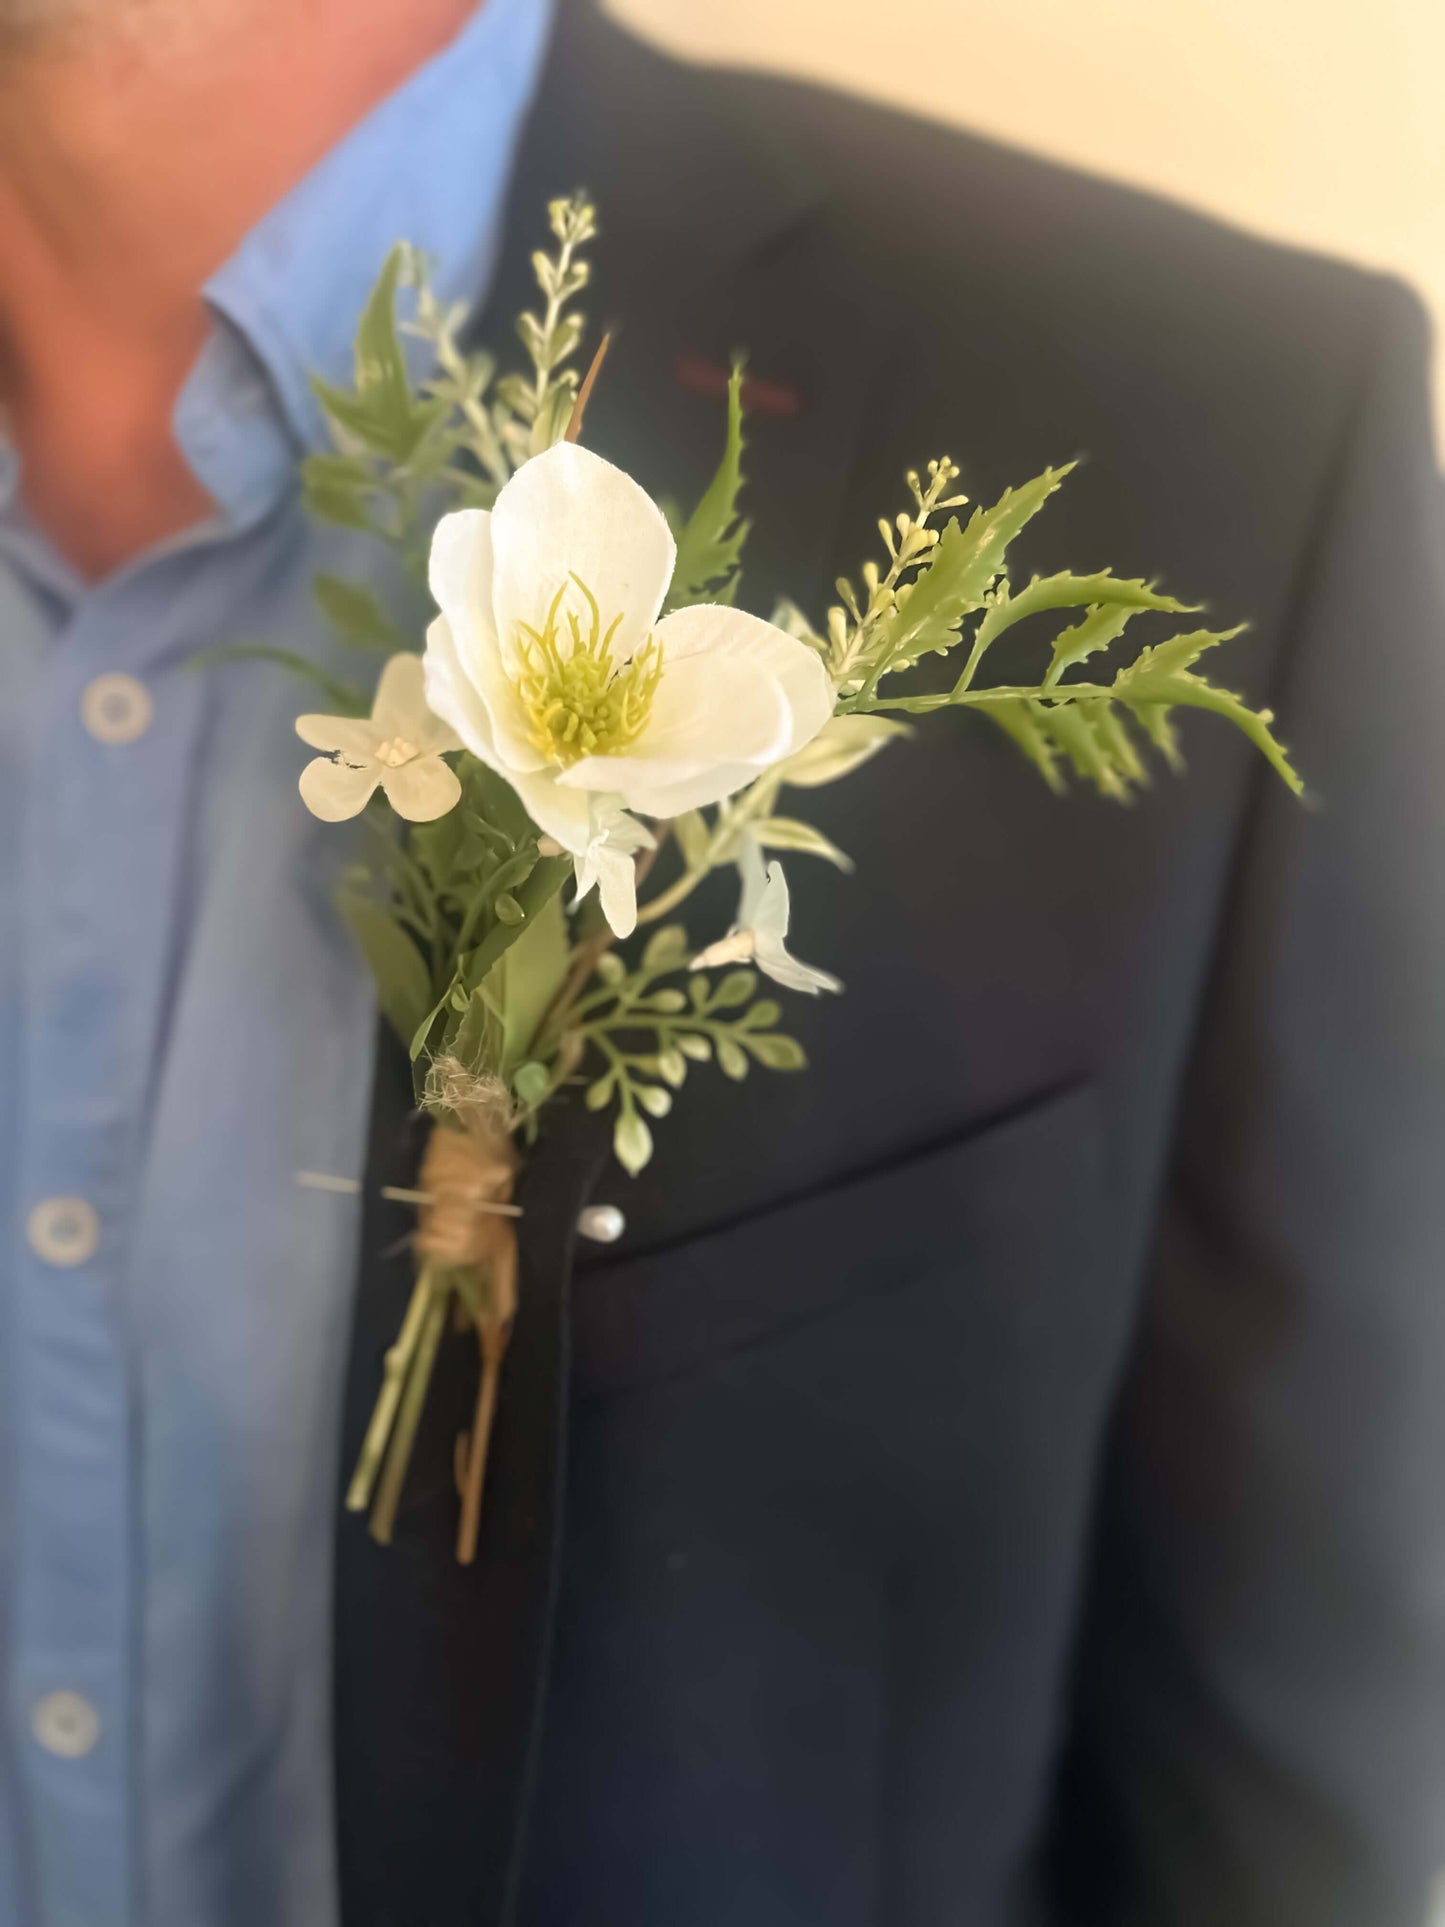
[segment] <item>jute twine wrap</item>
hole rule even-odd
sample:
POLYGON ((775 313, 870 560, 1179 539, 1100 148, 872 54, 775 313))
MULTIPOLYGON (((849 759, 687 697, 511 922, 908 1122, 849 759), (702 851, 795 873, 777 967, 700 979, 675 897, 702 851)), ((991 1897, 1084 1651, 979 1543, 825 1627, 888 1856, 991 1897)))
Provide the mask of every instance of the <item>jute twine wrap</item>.
POLYGON ((456 1475, 461 1502, 456 1551, 459 1562, 469 1565, 476 1558, 482 1495, 501 1372, 517 1308, 518 1250, 513 1216, 501 1208, 511 1204, 518 1163, 510 1132, 512 1117, 499 1079, 473 1079, 453 1060, 442 1060, 428 1080, 428 1094, 435 1103, 441 1091, 452 1122, 434 1122, 419 1172, 418 1187, 423 1197, 414 1244, 423 1264, 447 1271, 471 1270, 477 1274, 478 1295, 462 1294, 457 1304, 467 1303, 480 1350, 481 1374, 472 1426, 456 1440, 456 1475))
POLYGON ((430 1133, 417 1186, 428 1200, 421 1208, 414 1246, 424 1259, 449 1267, 487 1268, 516 1250, 512 1217, 486 1207, 511 1203, 518 1161, 510 1137, 493 1129, 474 1128, 463 1131, 437 1123, 430 1133))

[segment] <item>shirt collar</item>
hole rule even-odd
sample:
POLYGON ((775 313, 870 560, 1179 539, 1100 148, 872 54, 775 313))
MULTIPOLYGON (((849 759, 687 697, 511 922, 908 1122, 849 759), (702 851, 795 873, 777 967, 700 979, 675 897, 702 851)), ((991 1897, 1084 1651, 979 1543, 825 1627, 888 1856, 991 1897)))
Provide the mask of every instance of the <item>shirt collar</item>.
MULTIPOLYGON (((291 432, 308 449, 326 445, 326 424, 309 386, 312 373, 349 386, 355 322, 390 247, 401 238, 413 242, 433 259, 435 291, 443 301, 477 300, 491 277, 516 142, 537 81, 551 24, 552 0, 485 0, 456 38, 375 108, 264 217, 204 288, 205 298, 227 329, 239 335, 274 392, 291 432)), ((176 430, 184 445, 196 412, 182 395, 176 430)), ((203 456, 196 466, 208 472, 216 465, 203 456)))

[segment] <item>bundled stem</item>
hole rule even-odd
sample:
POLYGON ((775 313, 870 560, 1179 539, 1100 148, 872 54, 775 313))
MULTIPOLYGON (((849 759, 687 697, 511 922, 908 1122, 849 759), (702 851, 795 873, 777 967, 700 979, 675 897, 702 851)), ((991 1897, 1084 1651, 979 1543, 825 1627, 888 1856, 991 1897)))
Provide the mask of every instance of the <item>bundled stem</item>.
POLYGON ((424 1267, 417 1282, 424 1307, 370 1522, 371 1536, 383 1545, 391 1542, 399 1503, 448 1312, 450 1293, 432 1265, 424 1267))

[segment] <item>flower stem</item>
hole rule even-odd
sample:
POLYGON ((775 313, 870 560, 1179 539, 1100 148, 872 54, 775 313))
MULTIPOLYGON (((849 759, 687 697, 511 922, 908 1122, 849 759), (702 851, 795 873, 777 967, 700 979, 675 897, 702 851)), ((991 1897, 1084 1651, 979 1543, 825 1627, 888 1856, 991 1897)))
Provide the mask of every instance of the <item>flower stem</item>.
POLYGON ((418 1285, 424 1296, 424 1308, 370 1522, 371 1536, 381 1544, 390 1544, 398 1507, 447 1314, 451 1294, 440 1283, 433 1267, 424 1268, 418 1285))
POLYGON ((700 870, 685 870, 681 876, 669 887, 647 903, 638 907, 638 926, 648 924, 667 914, 688 897, 708 872, 700 870))
POLYGON ((383 1383, 371 1415, 345 1501, 347 1510, 364 1511, 370 1502, 384 1452, 392 1430, 406 1377, 419 1339, 429 1296, 428 1275, 424 1269, 416 1281, 401 1329, 385 1356, 383 1383))
POLYGON ((500 1376, 506 1348, 506 1338, 497 1330, 480 1333, 481 1377, 472 1428, 466 1443, 465 1466, 461 1489, 461 1507, 455 1556, 460 1564, 473 1564, 476 1554, 481 1504, 500 1376))

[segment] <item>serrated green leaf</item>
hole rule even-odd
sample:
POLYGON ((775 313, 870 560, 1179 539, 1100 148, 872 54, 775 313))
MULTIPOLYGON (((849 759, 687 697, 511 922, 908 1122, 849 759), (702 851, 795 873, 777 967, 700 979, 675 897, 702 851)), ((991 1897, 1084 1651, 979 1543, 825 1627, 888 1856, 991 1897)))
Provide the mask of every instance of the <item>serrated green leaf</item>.
POLYGON ((981 712, 1007 734, 1034 765, 1055 794, 1063 794, 1067 786, 1057 767, 1057 753, 1042 719, 1041 705, 1026 698, 1012 698, 988 703, 981 712))
POLYGON ((1303 794, 1304 784, 1270 727, 1274 717, 1269 710, 1254 711, 1239 695, 1215 685, 1192 671, 1192 666, 1208 650, 1239 635, 1240 629, 1223 632, 1196 631, 1180 635, 1142 652, 1135 663, 1118 672, 1110 692, 1132 709, 1179 706, 1207 709, 1225 717, 1244 733, 1296 795, 1303 794))
POLYGON ((1160 752, 1173 772, 1180 773, 1185 766, 1177 735, 1172 723, 1168 706, 1162 703, 1145 703, 1135 702, 1130 705, 1130 711, 1153 744, 1160 752))
POLYGON ((431 988, 428 970, 414 942, 384 906, 373 898, 349 889, 337 892, 336 905, 364 954, 377 989, 378 1007, 404 1043, 408 1042, 431 1002, 431 988))
POLYGON ((1081 704, 1092 723, 1101 747, 1126 782, 1147 787, 1151 780, 1128 731, 1121 708, 1105 698, 1081 704))
POLYGON ((1240 628, 1224 632, 1201 630, 1182 633, 1142 650, 1135 662, 1121 670, 1115 678, 1113 692, 1122 699, 1168 701, 1174 678, 1193 667, 1206 652, 1241 633, 1240 628))
POLYGON ((1109 647, 1119 636, 1138 610, 1135 606, 1115 604, 1089 608, 1081 620, 1059 634, 1054 643, 1052 659, 1043 684, 1044 691, 1051 690, 1067 670, 1081 663, 1094 654, 1109 647))
POLYGON ((313 579, 313 592, 318 606, 344 643, 350 646, 389 654, 401 648, 403 638, 371 589, 333 574, 319 573, 313 579))
POLYGON ((1081 576, 1065 572, 1044 578, 1034 577, 1026 587, 1010 596, 1005 585, 998 599, 988 605, 974 637, 974 650, 979 655, 1007 629, 1035 614, 1062 608, 1126 605, 1137 609, 1181 613, 1192 606, 1156 591, 1144 581, 1116 578, 1107 570, 1081 576))
POLYGON ((749 827, 758 845, 766 848, 790 850, 822 857, 846 873, 853 871, 853 861, 817 829, 801 820, 777 817, 759 819, 749 827))
POLYGON ((1052 469, 1019 488, 1007 490, 991 508, 976 510, 964 528, 953 517, 945 526, 929 562, 885 624, 877 658, 888 665, 912 663, 925 653, 947 650, 958 641, 958 626, 966 615, 982 606, 987 590, 1002 567, 1009 544, 1070 473, 1071 464, 1057 470, 1052 469))
POLYGON ((746 1039, 747 1047, 758 1061, 769 1069, 777 1071, 791 1071, 805 1069, 807 1060, 804 1051, 795 1039, 778 1033, 756 1035, 749 1033, 746 1039))
POLYGON ((653 1139, 649 1128, 633 1109, 628 1108, 621 1111, 615 1123, 613 1139, 615 1155, 629 1175, 636 1176, 653 1155, 653 1139))
POLYGON ((1090 716, 1082 704, 1066 704, 1044 709, 1043 719, 1045 726, 1079 773, 1093 781, 1101 791, 1117 800, 1125 796, 1126 788, 1090 716))
POLYGON ((678 539, 676 563, 665 607, 669 611, 699 602, 728 602, 735 595, 742 551, 750 525, 739 518, 738 500, 743 484, 741 461, 744 446, 742 398, 743 368, 736 363, 730 376, 724 453, 716 473, 678 539))

